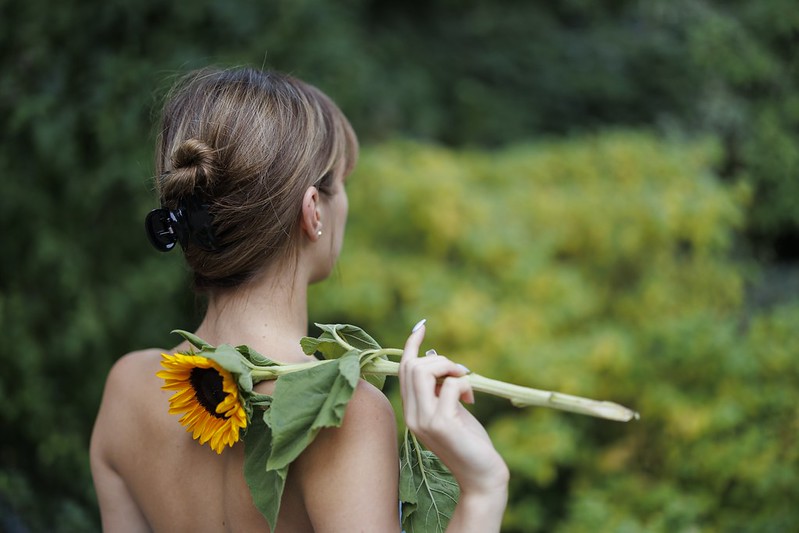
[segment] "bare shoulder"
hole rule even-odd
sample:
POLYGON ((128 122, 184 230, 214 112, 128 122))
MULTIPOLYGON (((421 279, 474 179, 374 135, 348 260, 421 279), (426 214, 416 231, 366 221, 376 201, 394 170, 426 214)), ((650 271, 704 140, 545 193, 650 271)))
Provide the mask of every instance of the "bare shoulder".
POLYGON ((138 379, 145 376, 149 376, 152 370, 159 367, 161 356, 164 350, 153 348, 151 349, 139 350, 128 353, 119 358, 112 366, 109 372, 106 382, 106 390, 111 386, 120 386, 123 390, 135 384, 138 379))
POLYGON ((371 384, 364 380, 360 380, 352 398, 349 403, 345 414, 343 426, 351 426, 356 427, 364 425, 372 426, 374 423, 385 424, 390 423, 392 428, 396 429, 395 424, 394 412, 390 402, 383 392, 371 384))
POLYGON ((363 453, 374 454, 378 457, 393 452, 396 440, 396 423, 393 409, 389 401, 381 391, 365 381, 361 379, 347 407, 342 424, 339 428, 328 428, 321 430, 314 441, 306 450, 301 458, 301 462, 316 467, 323 463, 328 464, 333 455, 349 458, 363 453))
POLYGON ((144 404, 162 401, 162 393, 158 379, 155 375, 160 366, 161 350, 155 349, 148 349, 128 353, 117 360, 112 366, 106 379, 104 390, 92 437, 91 450, 93 455, 110 449, 109 445, 118 441, 127 424, 134 421, 136 417, 147 412, 144 404))
POLYGON ((90 463, 104 530, 125 531, 146 531, 150 529, 128 483, 130 469, 137 467, 136 460, 145 455, 136 452, 144 449, 144 436, 153 434, 142 422, 149 412, 151 403, 160 400, 161 393, 155 373, 160 361, 160 350, 152 349, 132 352, 123 356, 113 364, 108 374, 99 410, 92 433, 90 447, 90 463))
POLYGON ((362 379, 348 405, 341 427, 324 429, 291 467, 300 486, 310 519, 316 531, 331 531, 352 530, 356 526, 376 531, 397 531, 398 471, 399 462, 395 416, 391 404, 381 391, 362 379), (357 525, 351 522, 357 516, 357 525))

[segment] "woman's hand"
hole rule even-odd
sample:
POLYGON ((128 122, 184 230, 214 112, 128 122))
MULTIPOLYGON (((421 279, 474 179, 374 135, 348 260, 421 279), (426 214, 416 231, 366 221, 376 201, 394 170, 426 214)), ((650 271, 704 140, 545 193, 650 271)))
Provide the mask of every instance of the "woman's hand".
POLYGON ((417 355, 426 329, 423 322, 416 326, 406 342, 400 365, 399 375, 405 422, 408 427, 427 448, 437 455, 450 470, 460 486, 461 498, 451 521, 449 530, 462 530, 460 523, 476 531, 498 530, 507 499, 508 469, 483 427, 460 402, 474 403, 473 391, 466 376, 469 370, 430 350, 424 358, 417 355), (473 529, 477 526, 476 520, 483 524, 482 528, 473 529))

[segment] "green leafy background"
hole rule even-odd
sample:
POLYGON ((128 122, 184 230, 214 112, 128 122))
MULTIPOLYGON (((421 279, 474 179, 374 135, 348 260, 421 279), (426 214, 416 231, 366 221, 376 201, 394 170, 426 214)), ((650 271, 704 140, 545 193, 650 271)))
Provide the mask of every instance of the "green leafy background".
MULTIPOLYGON (((0 315, 6 347, 0 353, 0 531, 93 531, 100 527, 88 466, 87 444, 108 368, 121 354, 138 347, 174 345, 173 328, 194 329, 203 306, 187 289, 187 276, 178 256, 153 252, 142 233, 142 219, 155 203, 151 182, 155 119, 160 97, 178 73, 210 63, 263 65, 294 73, 327 91, 351 118, 364 144, 362 162, 350 181, 351 218, 342 261, 332 279, 312 290, 312 321, 359 324, 384 346, 400 347, 410 326, 424 316, 429 324, 426 344, 491 377, 622 403, 641 411, 642 420, 625 425, 542 409, 519 410, 482 395, 474 408, 512 469, 511 495, 503 531, 786 531, 799 526, 798 374, 799 278, 799 11, 791 0, 592 2, 304 0, 168 2, 116 0, 70 3, 0 0, 0 194, 0 315)), ((388 379, 387 391, 396 403, 396 383, 388 379)))

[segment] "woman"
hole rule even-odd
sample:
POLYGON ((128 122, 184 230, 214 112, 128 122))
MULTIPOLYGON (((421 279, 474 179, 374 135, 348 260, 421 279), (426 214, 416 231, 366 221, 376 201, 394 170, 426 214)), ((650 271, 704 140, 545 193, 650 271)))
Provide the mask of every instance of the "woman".
MULTIPOLYGON (((180 243, 197 289, 208 295, 208 310, 195 334, 212 344, 248 345, 276 361, 291 363, 308 361, 299 344, 308 324, 306 295, 309 284, 328 277, 341 249, 348 208, 345 180, 357 160, 357 141, 349 123, 333 102, 315 88, 289 76, 247 69, 197 71, 179 82, 165 104, 157 152, 157 186, 162 206, 147 219, 152 244, 165 251, 180 243)), ((253 505, 243 474, 243 445, 239 443, 219 454, 197 443, 168 411, 171 392, 160 389, 161 348, 128 353, 111 369, 91 441, 91 465, 105 531, 268 531, 267 522, 253 505)), ((398 454, 395 422, 389 402, 380 391, 361 380, 348 407, 341 427, 322 430, 289 469, 276 531, 398 531, 398 454)), ((498 531, 507 496, 508 470, 479 423, 459 403, 474 401, 463 368, 438 355, 417 356, 426 329, 423 322, 415 327, 406 344, 399 371, 405 423, 452 470, 462 493, 449 527, 450 531, 498 531)), ((275 382, 259 383, 257 391, 271 394, 275 382)), ((184 342, 169 351, 188 351, 184 342)))

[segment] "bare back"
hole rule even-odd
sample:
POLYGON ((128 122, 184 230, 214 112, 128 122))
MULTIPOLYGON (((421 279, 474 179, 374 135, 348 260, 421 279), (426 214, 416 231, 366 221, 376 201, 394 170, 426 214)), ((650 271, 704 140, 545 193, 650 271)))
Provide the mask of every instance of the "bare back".
MULTIPOLYGON (((268 524, 253 504, 243 474, 244 446, 241 442, 219 454, 195 441, 178 422, 178 416, 168 414, 170 391, 161 390, 162 380, 154 376, 160 369, 160 350, 147 350, 129 354, 118 361, 110 372, 91 442, 91 464, 105 531, 269 531, 268 524)), ((393 412, 383 394, 364 382, 356 390, 341 428, 322 431, 312 445, 290 466, 276 532, 397 530, 397 453, 393 412)), ((259 388, 268 393, 274 384, 265 382, 259 388)))

